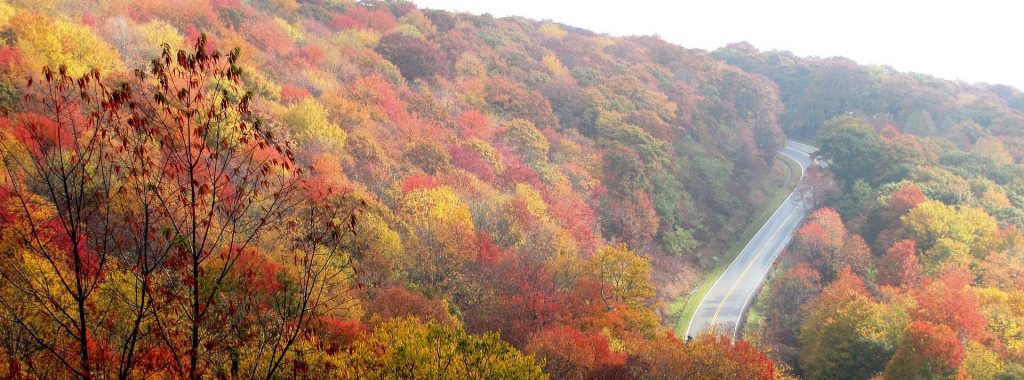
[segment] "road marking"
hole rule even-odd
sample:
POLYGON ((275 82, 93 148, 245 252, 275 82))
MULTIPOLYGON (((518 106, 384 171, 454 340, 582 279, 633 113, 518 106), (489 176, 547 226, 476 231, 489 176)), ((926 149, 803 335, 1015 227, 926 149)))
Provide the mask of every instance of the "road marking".
MULTIPOLYGON (((730 268, 737 263, 736 258, 734 260, 719 277, 708 291, 707 291, 698 304, 696 309, 687 326, 686 334, 690 336, 693 322, 696 318, 698 313, 713 289, 715 289, 726 273, 728 273, 730 268)), ((741 250, 737 255, 737 260, 741 254, 745 251, 760 231, 760 228, 741 250)), ((784 208, 780 205, 766 221, 765 224, 769 222, 784 208)), ((783 206, 796 191, 795 187, 794 191, 782 202, 783 206)), ((801 166, 801 175, 802 177, 803 170, 801 166)), ((800 166, 799 162, 796 163, 800 166)))
MULTIPOLYGON (((736 288, 742 281, 743 278, 746 274, 753 266, 761 255, 762 257, 766 251, 762 249, 755 256, 751 258, 749 263, 723 297, 719 304, 719 305, 711 319, 711 325, 714 326, 719 315, 726 302, 736 288)), ((775 239, 782 230, 778 228, 764 241, 770 241, 775 239)), ((789 218, 792 214, 792 208, 788 214, 781 218, 784 220, 789 218)), ((779 224, 785 224, 783 221, 779 224)), ((782 204, 785 205, 786 201, 782 204)))
MULTIPOLYGON (((726 301, 738 285, 743 276, 748 272, 757 258, 764 254, 760 252, 752 258, 750 262, 737 279, 720 302, 718 307, 712 317, 709 325, 713 326, 719 315, 726 301)), ((691 331, 693 327, 693 321, 697 318, 699 313, 707 298, 729 271, 738 261, 734 260, 716 281, 704 296, 698 304, 696 309, 687 326, 686 333, 688 336, 694 334, 691 331)), ((765 223, 766 225, 773 220, 776 216, 797 192, 801 180, 805 170, 800 160, 793 156, 784 152, 786 149, 779 153, 797 162, 800 171, 797 177, 797 187, 787 198, 765 223)), ((806 155, 809 159, 811 154, 795 147, 787 146, 786 148, 799 154, 795 156, 806 155)), ((739 253, 742 254, 757 237, 758 233, 755 234, 739 253)), ((811 149, 815 150, 817 149, 806 144, 790 140, 787 140, 787 144, 791 142, 811 149)), ((741 309, 740 316, 746 308, 746 304, 750 301, 751 297, 749 296, 741 309)), ((773 240, 778 234, 780 230, 777 228, 775 232, 767 240, 773 240)), ((738 330, 738 322, 733 331, 733 340, 738 330)), ((782 219, 788 219, 792 214, 793 209, 790 209, 790 214, 782 219)), ((737 255, 737 259, 741 256, 737 255)), ((779 224, 786 224, 784 222, 779 224)))

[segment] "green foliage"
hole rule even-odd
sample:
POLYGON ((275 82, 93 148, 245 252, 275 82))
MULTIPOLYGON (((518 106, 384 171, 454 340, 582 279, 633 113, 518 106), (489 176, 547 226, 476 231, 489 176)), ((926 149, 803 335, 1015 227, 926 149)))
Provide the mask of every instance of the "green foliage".
POLYGON ((817 156, 826 162, 829 169, 840 182, 847 188, 852 188, 858 179, 872 182, 878 174, 877 170, 881 153, 881 142, 874 130, 861 119, 848 116, 841 116, 827 121, 818 133, 817 140, 819 148, 817 156))
POLYGON ((678 256, 684 256, 691 253, 694 250, 699 247, 700 242, 695 239, 692 231, 681 227, 676 227, 673 231, 666 234, 664 238, 665 244, 669 252, 678 256))
POLYGON ((533 123, 528 120, 520 119, 513 119, 504 125, 505 130, 504 134, 504 138, 509 145, 522 152, 523 156, 531 163, 547 162, 550 148, 550 144, 546 137, 537 129, 533 123))

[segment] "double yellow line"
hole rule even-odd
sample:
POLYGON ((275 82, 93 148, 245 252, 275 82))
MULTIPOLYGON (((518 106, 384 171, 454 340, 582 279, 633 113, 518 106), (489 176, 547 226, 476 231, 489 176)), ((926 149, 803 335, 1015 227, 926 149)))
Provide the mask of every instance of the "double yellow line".
MULTIPOLYGON (((762 256, 767 251, 763 250, 753 257, 728 290, 717 308, 711 319, 711 325, 714 326, 721 311, 726 304, 726 302, 732 294, 736 288, 742 281, 742 280, 757 261, 758 257, 762 256)), ((780 233, 781 229, 777 228, 773 234, 767 238, 767 242, 774 240, 780 233)), ((782 218, 783 220, 788 219, 792 212, 791 208, 788 213, 782 218)), ((785 205, 786 201, 782 204, 785 205)))

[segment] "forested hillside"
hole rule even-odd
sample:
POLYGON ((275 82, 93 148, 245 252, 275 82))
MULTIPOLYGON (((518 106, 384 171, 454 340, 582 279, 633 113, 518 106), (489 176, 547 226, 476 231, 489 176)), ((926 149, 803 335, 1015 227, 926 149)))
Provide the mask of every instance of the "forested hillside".
POLYGON ((800 191, 821 206, 798 232, 759 302, 764 319, 747 335, 765 341, 773 356, 796 374, 811 379, 866 379, 881 375, 889 379, 932 378, 1008 379, 1024 377, 1023 310, 1024 237, 1020 227, 1024 221, 1024 173, 1020 145, 1024 124, 1020 90, 1002 86, 971 85, 877 67, 859 66, 845 59, 798 58, 786 52, 761 52, 741 43, 714 52, 715 56, 776 80, 787 108, 781 119, 791 132, 817 141, 825 171, 812 171, 800 191))
MULTIPOLYGON (((984 137, 998 137, 1019 162, 1024 156, 1024 94, 1019 89, 1002 85, 974 84, 945 80, 922 74, 898 72, 888 67, 859 65, 847 58, 802 58, 785 51, 760 51, 749 44, 736 43, 714 51, 712 56, 753 73, 764 75, 777 84, 786 109, 780 117, 780 123, 790 135, 812 138, 825 121, 835 116, 847 114, 869 118, 877 130, 888 124, 899 127, 901 131, 923 137, 942 136, 964 148, 970 148, 984 137)), ((983 142, 982 151, 990 142, 983 142)))
POLYGON ((0 326, 0 376, 56 378, 170 377, 217 378, 373 377, 526 378, 636 377, 773 378, 774 362, 749 344, 711 335, 683 344, 662 322, 674 322, 660 307, 693 283, 782 182, 774 156, 783 141, 778 119, 783 109, 774 82, 717 61, 705 52, 684 49, 653 38, 614 38, 547 22, 422 10, 404 2, 258 0, 112 1, 14 0, 0 3, 0 155, 0 326))
POLYGON ((1024 378, 1024 94, 1012 87, 955 82, 832 58, 804 58, 736 43, 710 53, 682 48, 653 37, 613 37, 550 22, 448 13, 400 1, 298 0, 0 0, 0 378, 617 378, 774 379, 794 375, 811 379, 1024 378), (763 290, 743 341, 711 333, 685 340, 671 331, 679 319, 666 305, 685 298, 725 262, 726 251, 784 189, 789 167, 775 158, 785 133, 819 145, 818 162, 796 191, 818 207, 799 231, 763 290))

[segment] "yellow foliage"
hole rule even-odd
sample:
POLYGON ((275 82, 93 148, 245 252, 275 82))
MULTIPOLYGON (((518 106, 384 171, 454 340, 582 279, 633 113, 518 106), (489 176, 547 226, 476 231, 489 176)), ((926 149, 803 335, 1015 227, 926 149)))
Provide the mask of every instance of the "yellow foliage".
POLYGON ((141 26, 141 31, 143 38, 143 46, 148 46, 152 48, 153 52, 153 58, 157 57, 160 51, 160 46, 165 43, 169 45, 173 51, 176 49, 183 48, 185 44, 185 39, 175 27, 161 20, 152 20, 141 26))
POLYGON ((457 60, 455 64, 455 72, 458 77, 486 77, 488 70, 487 66, 475 52, 464 52, 457 60))
POLYGON ((475 138, 471 138, 466 141, 466 146, 480 154, 490 167, 495 174, 501 174, 505 169, 500 153, 496 149, 486 142, 475 138))
POLYGON ((557 56, 551 53, 546 53, 542 59, 542 63, 548 71, 550 75, 554 78, 558 80, 567 80, 571 77, 567 70, 563 66, 557 56))
POLYGON ((302 44, 305 40, 305 35, 301 29, 293 25, 287 21, 279 17, 275 17, 274 22, 293 42, 302 44))
POLYGON ((304 146, 315 144, 328 151, 337 153, 342 151, 346 138, 346 132, 336 125, 330 122, 327 111, 322 104, 311 98, 306 98, 287 109, 281 117, 282 122, 288 129, 297 143, 304 146))
POLYGON ((22 51, 29 69, 34 73, 39 73, 44 66, 50 66, 55 69, 62 64, 66 66, 70 76, 82 76, 93 68, 106 72, 117 71, 123 66, 117 52, 85 26, 74 22, 62 20, 54 20, 38 12, 23 11, 17 13, 10 19, 10 23, 18 38, 17 47, 22 51))
POLYGON ((550 147, 550 143, 540 130, 534 126, 533 122, 523 119, 513 119, 505 124, 505 139, 511 146, 523 153, 529 163, 547 162, 550 147))
POLYGON ((989 186, 983 194, 982 197, 982 202, 987 203, 989 206, 997 208, 1009 208, 1013 206, 1007 195, 996 186, 989 186))
POLYGON ((335 92, 331 92, 324 95, 321 99, 328 108, 332 120, 336 121, 341 125, 347 127, 355 127, 366 126, 370 123, 372 116, 366 106, 350 99, 341 93, 335 92))
MULTIPOLYGON (((998 223, 983 210, 971 207, 956 208, 935 200, 926 200, 901 218, 904 228, 923 250, 931 252, 933 247, 942 245, 935 253, 957 253, 966 250, 978 257, 984 257, 998 245, 998 223)), ((941 261, 925 261, 925 266, 933 269, 938 267, 945 258, 953 257, 956 255, 928 255, 941 261)))
POLYGON ((1006 149, 1005 146, 1000 138, 988 136, 989 137, 983 137, 977 141, 972 150, 976 154, 992 159, 996 164, 1003 165, 1013 164, 1014 162, 1013 158, 1006 149))
POLYGON ((404 30, 403 26, 407 25, 414 28, 420 37, 435 35, 437 31, 431 20, 424 15, 420 9, 413 9, 402 16, 399 20, 402 24, 399 28, 400 30, 404 30))
POLYGON ((0 25, 5 26, 9 24, 10 18, 16 13, 16 9, 8 4, 4 1, 0 1, 0 25))
POLYGON ((638 255, 627 248, 625 244, 620 243, 612 246, 607 246, 598 250, 591 259, 589 265, 589 272, 611 288, 611 294, 606 294, 603 290, 602 295, 607 300, 616 299, 635 309, 644 309, 644 304, 655 297, 655 289, 651 281, 650 273, 651 269, 649 259, 638 255))
POLYGON ((548 206, 539 192, 530 185, 526 183, 517 183, 515 189, 515 197, 526 209, 529 214, 543 221, 550 219, 547 212, 548 206))
POLYGON ((372 48, 376 46, 381 36, 379 33, 373 30, 365 29, 349 29, 344 31, 336 33, 331 40, 332 44, 360 48, 372 48))
POLYGON ((394 28, 393 31, 399 33, 412 37, 420 39, 425 39, 427 38, 419 29, 412 25, 403 23, 394 28))
POLYGON ((1024 292, 1020 291, 1006 292, 996 288, 981 288, 976 290, 981 305, 981 309, 986 317, 988 324, 988 330, 992 332, 1009 348, 1013 350, 1024 350, 1024 292))
POLYGON ((567 33, 558 25, 550 22, 546 22, 538 28, 538 32, 545 38, 550 39, 561 39, 565 37, 567 33))
POLYGON ((469 209, 458 197, 453 189, 446 186, 436 188, 415 190, 407 195, 404 209, 410 222, 416 224, 431 224, 436 223, 460 231, 473 231, 473 223, 469 209))
POLYGON ((482 379, 486 378, 523 379, 547 379, 532 356, 524 355, 504 341, 494 332, 478 336, 470 335, 462 330, 444 326, 431 322, 422 322, 414 317, 378 322, 373 331, 359 338, 350 349, 339 354, 340 363, 330 377, 340 378, 419 379, 482 379))
POLYGON ((402 211, 403 219, 407 222, 410 233, 406 251, 399 264, 402 271, 413 283, 422 284, 430 291, 453 291, 463 286, 460 269, 468 261, 476 255, 474 225, 470 211, 466 204, 462 202, 451 187, 443 186, 436 188, 414 190, 406 195, 402 211))
POLYGON ((277 101, 280 97, 281 87, 277 82, 265 75, 262 70, 253 67, 243 66, 241 78, 246 87, 254 94, 269 100, 277 101))
POLYGON ((963 378, 975 380, 991 380, 1004 370, 1004 366, 1003 362, 998 355, 977 342, 971 341, 966 344, 964 352, 964 357, 960 372, 963 378))
POLYGON ((302 71, 301 77, 305 79, 306 82, 319 92, 326 92, 338 88, 339 86, 337 78, 331 74, 321 70, 313 68, 307 68, 302 71))

